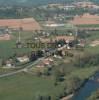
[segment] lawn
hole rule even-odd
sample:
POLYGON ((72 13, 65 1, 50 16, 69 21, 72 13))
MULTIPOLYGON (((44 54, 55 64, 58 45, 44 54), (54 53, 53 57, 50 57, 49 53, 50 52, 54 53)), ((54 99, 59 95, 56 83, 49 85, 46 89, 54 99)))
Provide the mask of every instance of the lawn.
POLYGON ((95 54, 93 53, 99 53, 99 45, 95 46, 96 47, 91 47, 90 45, 93 41, 98 40, 99 40, 99 31, 93 31, 89 32, 90 36, 86 38, 86 39, 88 43, 85 48, 85 51, 91 53, 95 54))
MULTIPOLYGON (((37 100, 35 99, 39 94, 42 95, 50 95, 52 98, 52 100, 56 100, 56 97, 61 93, 62 93, 64 86, 64 84, 59 84, 56 86, 54 85, 54 81, 55 82, 53 78, 39 77, 33 76, 29 74, 21 73, 13 76, 2 78, 0 78, 0 100, 37 100)), ((70 78, 70 77, 74 76, 78 76, 82 80, 87 78, 93 74, 94 74, 97 69, 98 71, 98 67, 92 67, 88 68, 80 68, 71 72, 70 74, 66 76, 66 79, 69 80, 70 78)))
POLYGON ((99 70, 99 68, 94 66, 95 67, 91 67, 87 68, 89 67, 83 68, 79 68, 76 70, 72 72, 71 73, 69 76, 69 77, 74 76, 78 76, 79 78, 84 80, 84 79, 88 78, 92 75, 98 70, 99 70))
MULTIPOLYGON (((18 53, 20 54, 23 53, 21 54, 26 53, 32 50, 28 48, 24 48, 18 49, 16 47, 16 42, 18 39, 18 32, 13 32, 11 33, 13 37, 13 39, 9 41, 0 41, 0 58, 6 58, 13 55, 14 53, 18 53)), ((21 32, 21 39, 22 43, 26 42, 26 39, 30 38, 35 34, 32 32, 21 32)))
POLYGON ((12 76, 4 78, 1 78, 0 81, 0 100, 35 100, 35 96, 36 98, 39 94, 46 95, 48 94, 52 96, 52 100, 55 100, 55 96, 57 97, 62 90, 63 90, 63 86, 62 85, 54 86, 54 81, 53 79, 49 79, 40 77, 36 77, 28 74, 21 73, 13 76, 12 76))
POLYGON ((88 46, 85 48, 85 52, 89 54, 98 54, 99 52, 99 46, 91 47, 92 46, 88 46))
MULTIPOLYGON (((56 100, 56 96, 57 98, 61 92, 62 94, 64 87, 64 81, 63 83, 59 83, 56 87, 54 78, 50 77, 38 77, 28 74, 24 73, 20 73, 20 74, 15 75, 3 78, 0 78, 0 100, 37 100, 35 99, 39 94, 42 95, 50 95, 52 98, 52 100, 56 100)), ((93 67, 79 68, 73 67, 65 64, 61 64, 58 66, 65 66, 67 74, 69 71, 70 73, 66 75, 65 79, 66 77, 67 81, 66 79, 67 82, 72 76, 76 76, 83 80, 89 77, 93 74, 98 70, 98 67, 93 67)), ((32 50, 24 48, 20 49, 15 49, 15 40, 10 40, 12 41, 0 41, 0 57, 2 58, 6 58, 14 54, 15 53, 26 53, 32 50)), ((88 46, 88 47, 85 48, 86 53, 87 52, 94 53, 99 52, 99 47, 97 47, 93 48, 88 46)), ((2 70, 1 71, 2 73, 2 70)))
POLYGON ((99 24, 86 24, 88 25, 84 24, 86 25, 77 25, 78 27, 87 28, 99 28, 99 24))
POLYGON ((93 31, 89 32, 89 34, 90 36, 86 38, 89 40, 94 40, 99 39, 99 31, 93 31))
POLYGON ((0 41, 0 58, 7 58, 11 56, 15 53, 18 53, 20 54, 23 53, 21 54, 26 53, 30 51, 28 48, 17 49, 16 46, 16 41, 12 40, 8 41, 0 41))
MULTIPOLYGON (((34 32, 28 31, 21 31, 20 34, 22 40, 23 40, 27 39, 33 36, 34 34, 34 32)), ((12 35, 15 37, 13 38, 17 40, 18 38, 19 33, 18 35, 19 32, 18 31, 16 32, 12 32, 12 35)))

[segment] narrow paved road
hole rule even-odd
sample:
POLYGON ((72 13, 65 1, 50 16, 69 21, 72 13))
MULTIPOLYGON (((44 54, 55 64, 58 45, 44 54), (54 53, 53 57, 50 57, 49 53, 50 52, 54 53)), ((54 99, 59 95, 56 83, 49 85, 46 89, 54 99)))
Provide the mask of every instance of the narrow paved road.
MULTIPOLYGON (((15 71, 5 74, 0 75, 0 78, 10 76, 14 75, 18 73, 27 71, 28 69, 34 66, 46 57, 47 56, 40 58, 37 60, 33 62, 35 63, 33 63, 30 65, 29 65, 22 69, 18 69, 20 70, 15 71)), ((54 52, 59 49, 57 49, 57 48, 53 50, 48 51, 50 52, 48 53, 53 53, 54 52)))
POLYGON ((23 72, 28 69, 32 67, 38 63, 45 58, 41 58, 35 61, 35 62, 30 65, 25 67, 25 68, 12 72, 5 74, 0 75, 0 78, 10 76, 14 75, 18 73, 23 72))

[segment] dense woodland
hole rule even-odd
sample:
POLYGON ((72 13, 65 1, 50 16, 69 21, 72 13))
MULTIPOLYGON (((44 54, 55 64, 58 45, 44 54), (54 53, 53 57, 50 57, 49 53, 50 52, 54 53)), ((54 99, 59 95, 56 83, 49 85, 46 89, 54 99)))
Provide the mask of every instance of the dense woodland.
POLYGON ((98 13, 99 13, 99 10, 82 9, 82 8, 77 9, 77 8, 71 10, 67 10, 56 8, 58 7, 51 9, 48 7, 46 9, 41 7, 30 7, 22 6, 24 7, 20 6, 1 6, 0 9, 0 18, 20 18, 33 17, 37 19, 38 20, 45 20, 49 18, 54 18, 55 16, 59 17, 61 14, 65 16, 63 17, 70 16, 72 19, 73 17, 74 16, 78 14, 79 15, 83 15, 83 13, 87 13, 88 12, 93 14, 98 13))
MULTIPOLYGON (((10 6, 14 5, 15 6, 20 6, 18 5, 23 6, 24 6, 31 7, 29 6, 33 7, 31 6, 45 5, 49 3, 69 3, 77 1, 83 1, 81 0, 37 0, 35 3, 35 0, 0 0, 0 5, 2 6, 6 6, 10 5, 10 6)), ((92 1, 96 3, 99 3, 99 0, 90 0, 88 1, 92 1)))
POLYGON ((35 3, 35 0, 0 0, 0 5, 16 5, 25 6, 29 6, 27 7, 31 6, 44 5, 50 3, 68 3, 66 2, 70 3, 74 1, 82 1, 80 0, 37 0, 35 3))

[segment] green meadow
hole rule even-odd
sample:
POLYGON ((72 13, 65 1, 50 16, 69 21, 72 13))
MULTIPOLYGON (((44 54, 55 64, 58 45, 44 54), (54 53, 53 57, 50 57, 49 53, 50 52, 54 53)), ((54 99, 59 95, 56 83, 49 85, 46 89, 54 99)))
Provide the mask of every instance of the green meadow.
POLYGON ((57 100, 55 99, 61 92, 62 94, 63 89, 63 85, 61 85, 55 86, 54 84, 54 80, 50 78, 45 78, 33 76, 28 74, 21 73, 13 76, 2 78, 0 80, 0 100, 36 100, 36 97, 40 95, 47 95, 47 94, 51 96, 52 98, 52 100, 57 100))
POLYGON ((0 58, 7 58, 11 56, 16 53, 17 54, 21 54, 26 53, 30 51, 28 48, 22 48, 20 49, 16 48, 16 41, 12 40, 10 41, 0 41, 0 58))
POLYGON ((90 76, 95 73, 96 70, 98 70, 98 67, 94 67, 94 69, 93 71, 93 67, 89 67, 91 68, 82 68, 74 70, 68 75, 65 77, 66 79, 64 82, 60 83, 59 82, 57 86, 56 87, 54 83, 55 83, 54 77, 39 77, 31 75, 32 74, 20 73, 12 76, 1 78, 0 79, 0 100, 36 100, 36 98, 40 95, 47 96, 47 95, 51 96, 52 99, 50 100, 57 100, 57 97, 59 97, 59 95, 63 93, 65 84, 65 82, 70 80, 70 77, 79 76, 79 78, 83 80, 84 79, 88 78, 90 76))

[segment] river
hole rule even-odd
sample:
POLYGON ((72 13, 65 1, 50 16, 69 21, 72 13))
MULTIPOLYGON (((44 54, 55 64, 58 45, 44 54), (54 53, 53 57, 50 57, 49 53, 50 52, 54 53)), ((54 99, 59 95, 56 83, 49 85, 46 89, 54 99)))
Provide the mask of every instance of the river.
POLYGON ((96 73, 93 77, 89 79, 87 83, 86 83, 84 87, 83 87, 73 96, 72 100, 87 100, 87 99, 92 93, 98 89, 99 89, 99 81, 96 80, 99 80, 99 73, 96 73))

